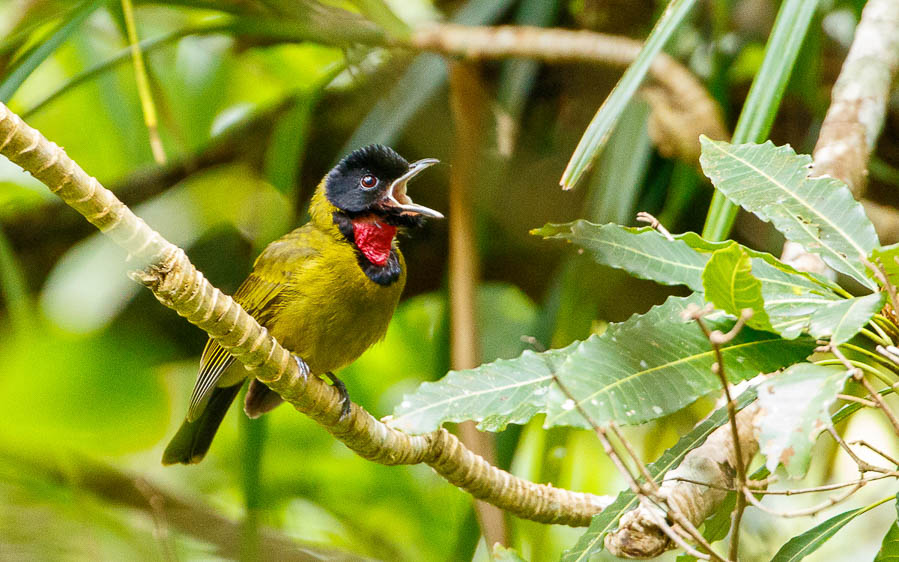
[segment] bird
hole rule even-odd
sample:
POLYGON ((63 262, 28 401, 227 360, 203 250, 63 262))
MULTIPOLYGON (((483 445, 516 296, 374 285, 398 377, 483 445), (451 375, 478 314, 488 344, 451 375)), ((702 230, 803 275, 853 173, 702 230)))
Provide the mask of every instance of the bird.
MULTIPOLYGON (((406 282, 406 263, 397 243, 397 233, 422 226, 427 218, 444 218, 440 212, 414 203, 406 192, 408 181, 439 161, 430 157, 410 163, 394 150, 384 145, 370 145, 353 151, 338 162, 319 183, 310 201, 308 222, 269 244, 255 261, 252 271, 232 297, 291 353, 304 374, 329 378, 342 399, 341 421, 352 411, 346 386, 333 372, 355 361, 369 347, 384 337, 406 282)), ((245 413, 253 419, 281 404, 281 397, 255 378, 211 337, 202 352, 199 371, 185 420, 164 451, 163 465, 199 463, 205 456, 224 417, 246 380, 250 379, 244 406, 245 413)))

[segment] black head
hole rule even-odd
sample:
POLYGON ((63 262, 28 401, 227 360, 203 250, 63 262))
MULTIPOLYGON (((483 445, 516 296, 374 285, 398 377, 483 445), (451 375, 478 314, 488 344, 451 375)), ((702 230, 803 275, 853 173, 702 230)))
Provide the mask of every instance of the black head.
POLYGON ((397 219, 409 219, 427 216, 442 218, 441 214, 426 207, 414 204, 406 194, 406 184, 412 177, 438 161, 432 159, 420 160, 411 164, 391 148, 381 145, 371 145, 356 150, 344 157, 326 176, 325 194, 330 203, 349 216, 355 216, 372 214, 397 219))

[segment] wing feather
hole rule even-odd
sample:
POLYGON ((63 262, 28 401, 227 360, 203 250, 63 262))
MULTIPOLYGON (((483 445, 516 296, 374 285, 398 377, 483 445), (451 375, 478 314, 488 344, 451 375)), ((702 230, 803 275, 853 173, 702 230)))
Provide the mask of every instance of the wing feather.
MULTIPOLYGON (((278 306, 278 300, 290 277, 301 261, 319 253, 312 250, 299 239, 304 236, 306 228, 296 230, 268 246, 256 261, 254 270, 232 296, 252 316, 265 327, 278 306)), ((234 363, 234 358, 211 337, 207 342, 202 355, 198 376, 190 401, 187 420, 192 421, 198 418, 205 408, 214 389, 218 386, 223 374, 234 363)))

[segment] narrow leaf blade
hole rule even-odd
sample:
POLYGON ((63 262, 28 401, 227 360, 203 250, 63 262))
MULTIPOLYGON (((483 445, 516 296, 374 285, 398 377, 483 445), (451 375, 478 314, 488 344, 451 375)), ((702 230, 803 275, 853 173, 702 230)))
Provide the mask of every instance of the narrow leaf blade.
POLYGON ((866 509, 859 508, 844 512, 825 521, 802 534, 794 537, 780 548, 771 562, 798 562, 816 550, 844 526, 866 509))

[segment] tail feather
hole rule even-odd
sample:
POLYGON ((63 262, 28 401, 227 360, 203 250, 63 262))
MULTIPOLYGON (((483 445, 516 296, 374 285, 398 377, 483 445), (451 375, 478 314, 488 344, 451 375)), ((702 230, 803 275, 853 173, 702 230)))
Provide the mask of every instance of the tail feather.
POLYGON ((240 390, 243 384, 237 384, 232 386, 214 389, 205 408, 195 421, 184 421, 176 434, 169 443, 163 455, 162 461, 164 465, 178 464, 194 464, 200 462, 208 451, 214 437, 231 404, 240 390))

